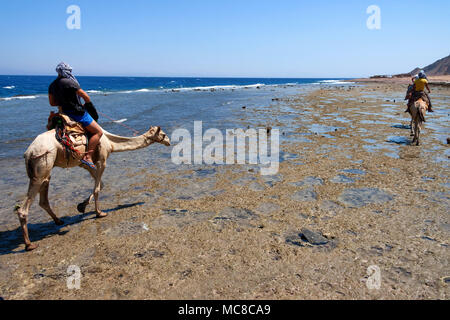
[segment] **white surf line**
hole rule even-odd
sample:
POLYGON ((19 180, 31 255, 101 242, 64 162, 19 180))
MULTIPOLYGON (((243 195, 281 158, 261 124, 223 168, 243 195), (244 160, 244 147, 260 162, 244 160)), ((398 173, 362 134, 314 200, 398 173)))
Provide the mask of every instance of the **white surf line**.
POLYGON ((123 119, 112 121, 114 123, 122 123, 128 120, 125 118, 123 119))

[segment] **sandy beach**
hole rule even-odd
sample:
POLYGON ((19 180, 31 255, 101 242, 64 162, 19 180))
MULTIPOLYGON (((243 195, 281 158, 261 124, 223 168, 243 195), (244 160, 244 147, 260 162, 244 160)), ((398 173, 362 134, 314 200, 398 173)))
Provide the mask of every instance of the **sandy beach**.
MULTIPOLYGON (((248 107, 236 111, 243 125, 278 128, 288 140, 281 145, 282 157, 279 173, 273 176, 261 176, 251 165, 203 166, 161 175, 144 169, 121 177, 131 185, 114 192, 115 185, 105 186, 115 195, 101 201, 110 214, 106 219, 96 220, 92 204, 84 216, 76 213, 76 203, 56 202, 55 210, 67 224, 58 228, 49 222, 30 227, 31 237, 40 247, 31 253, 24 253, 18 223, 1 232, 3 249, 0 258, 0 296, 6 299, 449 299, 449 262, 449 149, 446 138, 450 137, 449 111, 450 87, 432 86, 435 113, 427 115, 421 146, 410 146, 409 118, 404 111, 405 81, 388 79, 337 86, 322 86, 281 99, 274 96, 271 104, 248 107), (69 290, 66 285, 69 265, 78 265, 82 271, 81 290, 69 290), (381 288, 369 289, 366 285, 369 266, 377 266, 381 273, 381 288)), ((46 215, 36 204, 33 215, 46 215)))

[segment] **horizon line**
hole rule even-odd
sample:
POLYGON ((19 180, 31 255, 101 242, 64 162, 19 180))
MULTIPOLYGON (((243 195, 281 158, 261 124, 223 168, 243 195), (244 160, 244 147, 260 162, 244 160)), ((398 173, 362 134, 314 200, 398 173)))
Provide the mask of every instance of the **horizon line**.
MULTIPOLYGON (((218 79, 222 78, 225 79, 229 78, 230 79, 346 79, 344 80, 350 79, 365 78, 363 77, 354 77, 356 76, 350 77, 318 77, 317 76, 311 77, 277 77, 265 76, 261 77, 253 76, 162 76, 154 75, 150 76, 136 75, 74 75, 77 77, 121 77, 144 78, 189 78, 218 79)), ((0 76, 32 76, 53 77, 58 75, 52 74, 0 74, 0 76)))

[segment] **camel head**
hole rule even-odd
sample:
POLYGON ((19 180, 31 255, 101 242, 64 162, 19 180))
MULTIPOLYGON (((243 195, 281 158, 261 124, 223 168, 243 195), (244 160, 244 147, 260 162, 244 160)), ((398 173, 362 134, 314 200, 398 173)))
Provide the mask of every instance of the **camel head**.
POLYGON ((148 133, 148 137, 154 142, 160 143, 166 146, 170 146, 170 140, 169 138, 163 131, 159 126, 154 126, 150 128, 150 130, 146 133, 148 133))

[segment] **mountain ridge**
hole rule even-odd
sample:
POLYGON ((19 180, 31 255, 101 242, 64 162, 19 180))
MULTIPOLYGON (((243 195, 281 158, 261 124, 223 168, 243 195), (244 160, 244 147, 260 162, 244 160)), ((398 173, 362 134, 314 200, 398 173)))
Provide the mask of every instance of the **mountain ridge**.
POLYGON ((394 75, 393 77, 404 77, 413 76, 417 74, 422 70, 428 75, 426 76, 437 76, 450 75, 450 54, 446 57, 442 58, 427 66, 423 68, 421 68, 417 67, 410 72, 408 73, 394 75))

